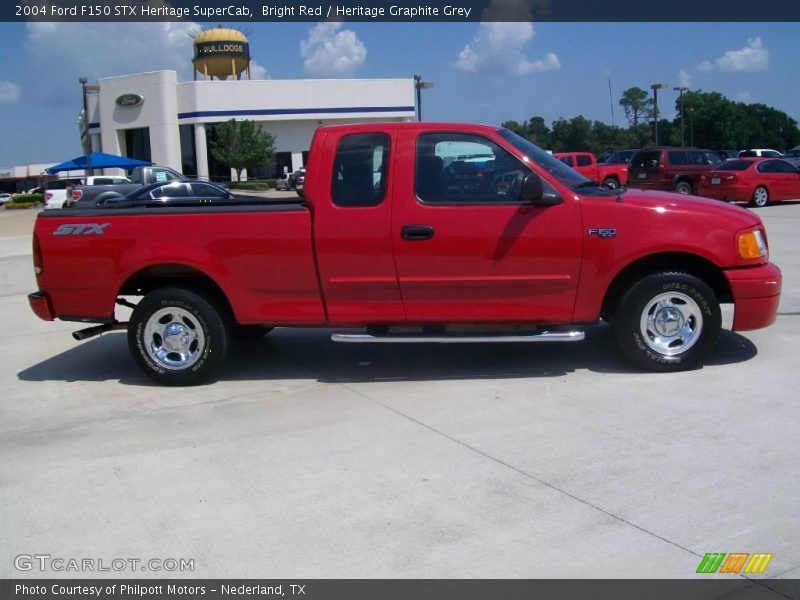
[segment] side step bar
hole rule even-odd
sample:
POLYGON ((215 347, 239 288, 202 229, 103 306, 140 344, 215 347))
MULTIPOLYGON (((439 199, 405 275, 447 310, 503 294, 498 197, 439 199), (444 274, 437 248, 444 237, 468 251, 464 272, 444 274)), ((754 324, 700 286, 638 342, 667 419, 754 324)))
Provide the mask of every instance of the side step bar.
POLYGON ((557 342, 574 342, 584 340, 585 335, 584 331, 574 331, 552 332, 545 331, 537 333, 486 335, 405 335, 399 334, 391 335, 375 335, 361 332, 357 333, 337 332, 331 334, 331 340, 336 342, 353 343, 499 343, 505 343, 510 342, 514 343, 557 342))

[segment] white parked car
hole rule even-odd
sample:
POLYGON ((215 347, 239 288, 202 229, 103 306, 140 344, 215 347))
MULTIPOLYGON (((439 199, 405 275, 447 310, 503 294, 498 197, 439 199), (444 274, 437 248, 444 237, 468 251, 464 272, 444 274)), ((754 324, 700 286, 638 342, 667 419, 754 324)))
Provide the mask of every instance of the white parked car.
POLYGON ((784 156, 779 152, 772 149, 749 149, 747 150, 743 150, 738 153, 738 158, 754 158, 758 157, 773 158, 781 158, 784 156))
POLYGON ((3 205, 8 202, 12 200, 12 198, 11 194, 7 193, 0 193, 0 205, 3 205))

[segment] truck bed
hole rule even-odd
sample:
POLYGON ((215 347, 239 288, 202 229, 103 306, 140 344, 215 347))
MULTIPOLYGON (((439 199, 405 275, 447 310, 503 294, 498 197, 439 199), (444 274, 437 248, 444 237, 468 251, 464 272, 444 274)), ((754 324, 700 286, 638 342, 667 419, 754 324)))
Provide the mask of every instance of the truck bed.
POLYGON ((225 205, 184 206, 106 207, 39 213, 34 232, 43 262, 39 282, 42 289, 49 290, 54 316, 66 320, 104 322, 113 318, 116 297, 121 294, 136 294, 142 281, 194 280, 217 288, 227 299, 238 323, 315 324, 324 322, 324 313, 313 256, 310 212, 299 201, 245 202, 230 201, 225 205))

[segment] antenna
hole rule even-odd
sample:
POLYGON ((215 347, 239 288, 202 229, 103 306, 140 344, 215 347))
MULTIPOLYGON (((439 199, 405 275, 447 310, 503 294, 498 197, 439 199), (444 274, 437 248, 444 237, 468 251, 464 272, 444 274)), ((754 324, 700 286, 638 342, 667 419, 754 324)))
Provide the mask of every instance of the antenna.
POLYGON ((614 105, 612 92, 611 81, 611 77, 608 77, 608 81, 609 95, 611 111, 611 120, 612 130, 615 126, 614 115, 614 105))

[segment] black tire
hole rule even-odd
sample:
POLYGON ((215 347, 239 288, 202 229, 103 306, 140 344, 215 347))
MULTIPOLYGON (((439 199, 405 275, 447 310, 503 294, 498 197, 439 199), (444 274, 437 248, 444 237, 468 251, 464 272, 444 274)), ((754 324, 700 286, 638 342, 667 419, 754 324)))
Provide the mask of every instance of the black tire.
POLYGON ((718 300, 709 286, 701 280, 687 273, 665 272, 647 276, 635 283, 624 295, 614 316, 612 325, 618 345, 629 360, 641 369, 662 372, 670 372, 688 370, 700 366, 703 360, 714 347, 721 327, 721 315, 718 300))
POLYGON ((273 329, 273 327, 257 325, 233 325, 230 330, 230 334, 232 339, 240 341, 253 341, 258 340, 270 333, 273 329))
POLYGON ((224 360, 228 345, 228 334, 220 311, 213 302, 195 292, 181 288, 162 288, 147 294, 133 311, 128 328, 128 341, 129 349, 136 363, 147 375, 160 384, 172 386, 192 386, 208 381, 224 360), (168 328, 171 335, 166 335, 168 328))
POLYGON ((751 205, 757 207, 763 207, 769 205, 769 193, 768 189, 764 186, 758 186, 754 191, 753 196, 751 200, 751 205))
POLYGON ((617 189, 619 186, 619 181, 614 177, 607 177, 603 182, 603 186, 609 189, 617 189))
POLYGON ((691 183, 687 181, 678 181, 675 186, 675 192, 686 195, 692 195, 694 192, 693 187, 691 183))

